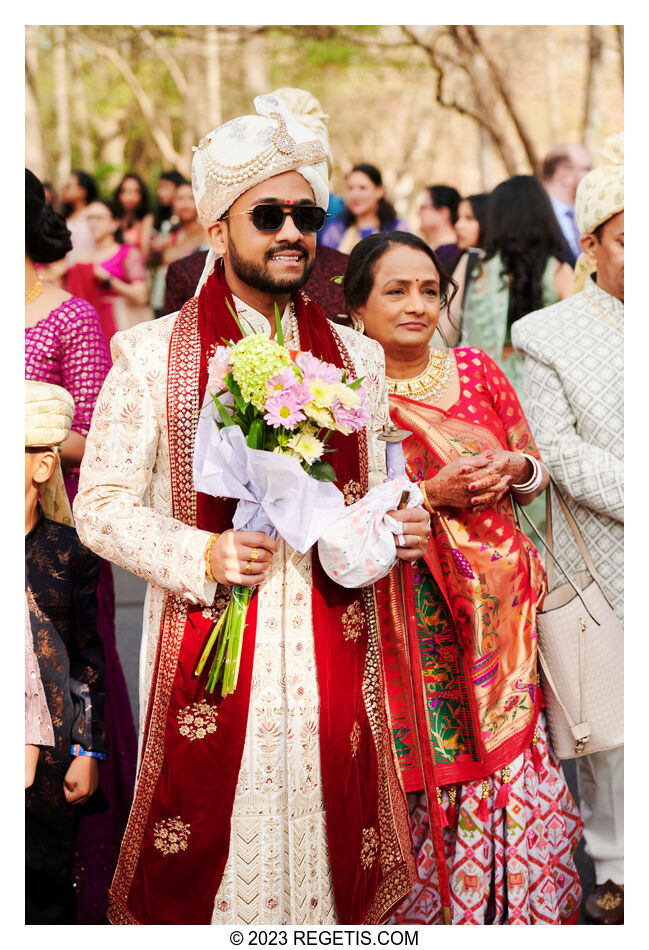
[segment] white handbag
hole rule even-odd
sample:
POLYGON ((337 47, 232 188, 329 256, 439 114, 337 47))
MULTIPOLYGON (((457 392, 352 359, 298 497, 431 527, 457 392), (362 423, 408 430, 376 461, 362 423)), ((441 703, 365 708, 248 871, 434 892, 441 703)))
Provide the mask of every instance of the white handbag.
POLYGON ((596 571, 577 524, 553 480, 547 488, 546 541, 523 510, 525 517, 548 550, 547 569, 548 591, 551 587, 554 560, 568 581, 546 594, 542 611, 537 614, 538 652, 548 723, 554 751, 560 759, 568 759, 618 747, 623 744, 623 628, 604 593, 596 571), (587 568, 571 580, 554 555, 553 548, 550 494, 552 487, 587 568))

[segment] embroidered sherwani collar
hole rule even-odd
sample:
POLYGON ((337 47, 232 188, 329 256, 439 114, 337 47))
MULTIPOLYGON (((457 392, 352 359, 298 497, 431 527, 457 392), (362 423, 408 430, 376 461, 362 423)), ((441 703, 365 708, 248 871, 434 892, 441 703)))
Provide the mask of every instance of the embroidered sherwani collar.
MULTIPOLYGON (((267 318, 262 314, 233 294, 232 297, 237 311, 237 315, 241 318, 244 331, 248 334, 249 332, 262 333, 270 338, 271 334, 271 325, 267 318), (247 328, 251 327, 251 331, 247 328)), ((293 304, 289 301, 282 316, 281 322, 285 343, 292 342, 293 320, 293 304)))
POLYGON ((612 295, 598 286, 593 278, 586 281, 583 293, 596 307, 602 310, 613 319, 616 324, 623 328, 624 314, 624 303, 616 297, 612 295))

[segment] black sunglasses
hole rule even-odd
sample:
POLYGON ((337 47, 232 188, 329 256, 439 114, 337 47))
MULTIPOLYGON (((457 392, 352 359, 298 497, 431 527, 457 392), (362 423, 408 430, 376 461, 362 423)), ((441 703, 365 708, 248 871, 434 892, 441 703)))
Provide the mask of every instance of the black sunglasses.
POLYGON ((258 231, 267 232, 279 231, 283 226, 286 216, 291 216, 297 229, 302 233, 319 232, 324 227, 328 214, 323 208, 312 205, 301 205, 285 210, 280 205, 270 204, 259 204, 250 210, 236 213, 250 215, 253 224, 258 231))

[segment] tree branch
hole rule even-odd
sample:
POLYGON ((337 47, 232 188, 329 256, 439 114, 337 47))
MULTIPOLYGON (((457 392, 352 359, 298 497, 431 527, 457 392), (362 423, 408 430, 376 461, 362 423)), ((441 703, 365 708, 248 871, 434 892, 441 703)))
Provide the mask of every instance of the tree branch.
POLYGON ((515 163, 503 134, 494 123, 493 114, 486 106, 480 92, 480 85, 470 66, 470 58, 464 42, 456 27, 450 27, 438 34, 431 44, 421 40, 408 26, 401 26, 402 30, 412 43, 424 51, 436 74, 436 100, 439 105, 471 119, 487 132, 500 155, 509 175, 515 174, 515 163), (465 62, 456 61, 451 57, 447 57, 451 63, 464 71, 470 80, 478 109, 473 109, 463 104, 456 99, 446 100, 444 96, 444 83, 445 73, 435 44, 445 35, 451 38, 459 52, 465 56, 465 62))
POLYGON ((176 151, 169 137, 162 129, 156 119, 156 113, 151 100, 123 57, 116 50, 85 37, 84 41, 98 53, 104 56, 114 64, 129 86, 151 130, 152 135, 165 161, 173 167, 177 167, 188 173, 188 159, 176 151))
POLYGON ((530 164, 533 174, 537 174, 539 169, 538 158, 530 136, 525 125, 514 104, 512 98, 501 73, 492 57, 488 54, 480 39, 474 26, 466 25, 465 29, 474 47, 483 57, 489 69, 500 97, 515 127, 530 164))
POLYGON ((178 63, 165 46, 157 40, 147 28, 135 26, 134 28, 142 40, 151 48, 167 67, 177 87, 180 94, 185 98, 189 93, 189 85, 185 76, 178 63))

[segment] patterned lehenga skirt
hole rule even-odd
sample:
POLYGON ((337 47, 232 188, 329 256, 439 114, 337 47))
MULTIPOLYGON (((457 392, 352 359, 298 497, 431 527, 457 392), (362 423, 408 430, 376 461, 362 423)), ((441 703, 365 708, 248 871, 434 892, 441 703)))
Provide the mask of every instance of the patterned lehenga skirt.
MULTIPOLYGON (((487 802, 488 820, 482 821, 477 814, 483 792, 481 780, 442 789, 442 807, 453 820, 444 829, 445 848, 452 902, 452 924, 568 924, 577 922, 582 892, 573 854, 580 840, 583 825, 579 812, 567 786, 559 763, 547 743, 547 722, 541 710, 537 723, 541 770, 540 775, 528 748, 510 764, 509 799, 504 806, 495 804, 502 783, 500 771, 490 778, 487 802)), ((436 924, 442 922, 437 876, 424 792, 415 792, 408 795, 419 881, 391 919, 394 924, 436 924)))

